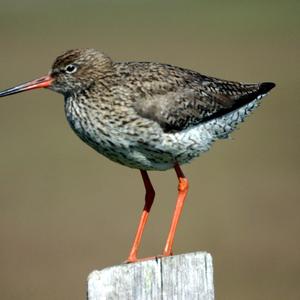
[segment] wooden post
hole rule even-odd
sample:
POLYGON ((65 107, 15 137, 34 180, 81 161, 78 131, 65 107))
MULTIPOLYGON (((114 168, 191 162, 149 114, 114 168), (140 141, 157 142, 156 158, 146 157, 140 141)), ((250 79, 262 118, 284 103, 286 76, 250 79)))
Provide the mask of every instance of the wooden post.
POLYGON ((111 267, 98 271, 93 271, 88 278, 88 283, 87 300, 170 300, 174 299, 181 300, 213 300, 214 296, 212 259, 210 254, 205 252, 190 253, 148 260, 141 262, 120 265, 111 267))

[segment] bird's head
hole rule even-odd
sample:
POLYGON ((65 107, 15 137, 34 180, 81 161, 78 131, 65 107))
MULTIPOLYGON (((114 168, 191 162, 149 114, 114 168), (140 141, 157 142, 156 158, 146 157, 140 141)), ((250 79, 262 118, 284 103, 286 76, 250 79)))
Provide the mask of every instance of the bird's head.
POLYGON ((112 62, 110 58, 104 54, 94 49, 77 49, 73 50, 70 50, 56 58, 48 75, 42 77, 16 86, 0 92, 0 97, 2 97, 21 92, 41 88, 47 88, 62 94, 66 95, 80 91, 89 87, 98 79, 105 76, 110 71, 112 64, 112 62))

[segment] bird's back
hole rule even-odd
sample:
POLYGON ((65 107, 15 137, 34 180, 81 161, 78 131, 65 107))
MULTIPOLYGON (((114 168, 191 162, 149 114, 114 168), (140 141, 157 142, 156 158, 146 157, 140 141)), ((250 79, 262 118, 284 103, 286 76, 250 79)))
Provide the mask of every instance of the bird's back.
POLYGON ((187 128, 215 119, 238 109, 265 94, 276 85, 268 82, 253 84, 247 84, 233 81, 229 81, 203 75, 194 71, 170 65, 157 63, 145 62, 138 63, 134 62, 128 63, 116 63, 115 68, 118 75, 123 79, 125 84, 129 86, 134 95, 134 107, 137 114, 144 118, 147 118, 156 122, 160 125, 164 132, 179 132, 187 128))

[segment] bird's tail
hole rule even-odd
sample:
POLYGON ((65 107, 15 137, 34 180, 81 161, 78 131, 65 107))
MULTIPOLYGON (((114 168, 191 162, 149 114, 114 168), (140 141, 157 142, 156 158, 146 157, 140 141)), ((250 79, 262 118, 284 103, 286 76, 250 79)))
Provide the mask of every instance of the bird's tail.
POLYGON ((236 109, 225 114, 208 122, 207 127, 215 139, 216 138, 227 138, 232 131, 236 128, 239 123, 243 122, 248 115, 250 115, 253 110, 260 105, 262 98, 267 95, 267 94, 276 84, 269 82, 265 82, 261 83, 259 87, 255 92, 243 95, 238 101, 241 105, 236 108, 236 109))

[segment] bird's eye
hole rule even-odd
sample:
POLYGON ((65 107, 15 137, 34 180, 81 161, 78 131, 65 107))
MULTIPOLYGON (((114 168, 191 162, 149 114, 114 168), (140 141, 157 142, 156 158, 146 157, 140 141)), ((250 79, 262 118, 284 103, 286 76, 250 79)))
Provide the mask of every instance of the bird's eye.
POLYGON ((65 71, 69 74, 73 73, 77 71, 77 66, 73 64, 70 64, 65 67, 65 71))

